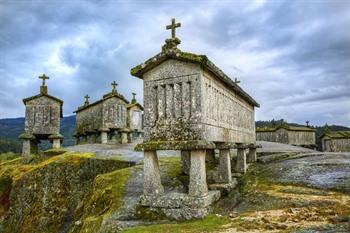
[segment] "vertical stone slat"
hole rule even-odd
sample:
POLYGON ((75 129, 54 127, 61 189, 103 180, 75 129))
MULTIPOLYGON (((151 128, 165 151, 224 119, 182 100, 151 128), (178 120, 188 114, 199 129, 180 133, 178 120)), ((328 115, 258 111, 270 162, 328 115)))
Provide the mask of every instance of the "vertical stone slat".
POLYGON ((166 85, 166 115, 167 119, 172 119, 174 115, 173 113, 174 105, 174 88, 173 84, 170 84, 166 85))
POLYGON ((157 103, 158 109, 158 119, 164 119, 165 117, 166 102, 165 87, 164 85, 160 85, 159 87, 158 85, 158 96, 157 94, 158 100, 158 105, 157 103))
POLYGON ((181 83, 178 83, 174 84, 174 112, 175 118, 180 118, 182 115, 182 87, 181 83))
POLYGON ((183 82, 182 87, 182 106, 183 116, 184 120, 187 120, 190 116, 190 102, 189 83, 187 82, 183 82))

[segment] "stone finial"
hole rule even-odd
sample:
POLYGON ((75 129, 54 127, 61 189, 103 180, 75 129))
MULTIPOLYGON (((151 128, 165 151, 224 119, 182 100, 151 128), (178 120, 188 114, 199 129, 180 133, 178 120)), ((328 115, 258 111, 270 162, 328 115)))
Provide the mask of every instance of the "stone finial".
POLYGON ((237 84, 241 82, 241 81, 236 78, 235 78, 234 82, 237 84))
POLYGON ((307 119, 306 124, 306 126, 309 127, 309 121, 307 119))
POLYGON ((171 38, 166 39, 165 41, 165 45, 162 46, 162 52, 167 53, 175 53, 179 52, 179 49, 177 49, 177 44, 178 46, 181 42, 181 40, 180 39, 176 37, 176 29, 177 27, 181 27, 181 23, 175 23, 175 19, 173 18, 171 24, 166 26, 167 31, 168 30, 171 29, 171 38))
POLYGON ((181 23, 175 23, 175 18, 172 18, 171 24, 166 26, 166 27, 167 30, 171 29, 171 38, 174 39, 176 38, 176 29, 177 27, 181 27, 181 23))
POLYGON ((39 79, 42 79, 42 84, 40 88, 40 94, 46 95, 48 93, 47 88, 45 81, 47 79, 49 79, 49 77, 44 74, 40 76, 39 75, 39 79))
POLYGON ((89 104, 89 100, 90 96, 88 95, 86 95, 84 96, 85 100, 84 105, 88 105, 89 104))
POLYGON ((119 85, 115 82, 117 81, 114 81, 111 83, 112 87, 112 92, 115 93, 116 91, 116 86, 119 85))
POLYGON ((136 97, 136 93, 132 93, 133 97, 131 101, 132 105, 133 104, 137 103, 136 97))

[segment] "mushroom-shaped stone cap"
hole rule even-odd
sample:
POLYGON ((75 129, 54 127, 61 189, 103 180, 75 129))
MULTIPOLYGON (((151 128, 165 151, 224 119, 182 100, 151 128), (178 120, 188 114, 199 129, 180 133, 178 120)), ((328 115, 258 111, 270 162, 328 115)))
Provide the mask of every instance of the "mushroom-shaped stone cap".
POLYGON ((118 131, 123 132, 129 132, 132 131, 128 128, 122 128, 118 131))
POLYGON ((64 137, 64 136, 58 133, 57 134, 53 134, 48 137, 50 139, 63 139, 64 137))
POLYGON ((22 133, 19 137, 19 139, 25 139, 30 140, 35 139, 35 136, 32 134, 26 132, 22 133))
POLYGON ((101 128, 97 131, 104 132, 109 132, 111 130, 108 128, 101 128))

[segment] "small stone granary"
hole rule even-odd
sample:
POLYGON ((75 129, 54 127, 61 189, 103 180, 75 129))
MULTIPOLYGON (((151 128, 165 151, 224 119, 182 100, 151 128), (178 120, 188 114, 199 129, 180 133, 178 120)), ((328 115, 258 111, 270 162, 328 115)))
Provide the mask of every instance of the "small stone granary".
POLYGON ((266 141, 277 142, 287 144, 309 148, 316 148, 316 130, 308 125, 308 121, 306 126, 291 126, 285 123, 274 127, 260 127, 256 129, 256 136, 257 140, 262 141, 266 141))
POLYGON ((322 148, 323 151, 332 152, 350 152, 350 131, 336 131, 332 132, 327 127, 325 131, 321 136, 322 148))
POLYGON ((115 81, 111 84, 113 88, 111 92, 104 95, 102 99, 92 103, 89 103, 89 96, 85 95, 85 101, 84 105, 79 107, 74 113, 76 113, 76 127, 75 136, 77 144, 86 143, 100 143, 104 144, 111 143, 120 143, 124 144, 132 141, 136 133, 136 138, 142 138, 142 115, 143 107, 137 102, 134 93, 131 105, 116 89, 117 84, 115 81))
POLYGON ((144 194, 141 199, 141 205, 162 211, 167 217, 177 219, 187 219, 201 217, 208 213, 211 204, 220 198, 220 192, 216 190, 208 191, 206 172, 206 156, 213 155, 215 149, 219 149, 219 178, 218 183, 227 187, 234 186, 231 173, 231 166, 230 149, 237 147, 237 171, 245 173, 246 165, 246 158, 245 149, 250 145, 249 161, 256 161, 254 108, 260 106, 257 102, 209 60, 206 56, 183 52, 177 47, 181 42, 175 35, 175 28, 181 25, 173 19, 172 24, 166 27, 172 30, 172 37, 166 40, 161 52, 144 63, 131 69, 131 74, 144 80, 144 143, 137 145, 136 149, 144 150, 144 194), (188 193, 166 193, 161 183, 157 154, 157 150, 181 150, 182 171, 189 176, 188 193))
POLYGON ((24 104, 26 109, 25 112, 25 123, 24 132, 18 137, 23 140, 22 155, 28 155, 37 152, 38 147, 38 143, 42 140, 49 140, 52 144, 52 148, 60 148, 61 141, 63 140, 63 136, 60 133, 60 120, 63 116, 62 109, 63 105, 63 101, 59 99, 48 94, 48 89, 45 83, 45 80, 50 78, 44 74, 38 78, 42 79, 42 84, 40 88, 40 94, 27 98, 23 99, 24 104))

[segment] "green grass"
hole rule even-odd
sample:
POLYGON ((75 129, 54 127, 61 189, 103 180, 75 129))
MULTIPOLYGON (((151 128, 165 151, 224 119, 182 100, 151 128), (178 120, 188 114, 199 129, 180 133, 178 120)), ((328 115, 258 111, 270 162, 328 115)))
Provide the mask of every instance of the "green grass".
POLYGON ((211 215, 199 220, 195 220, 178 223, 164 224, 153 225, 147 226, 141 226, 133 228, 126 229, 121 232, 125 233, 184 233, 188 232, 195 233, 204 233, 215 232, 221 229, 227 228, 231 221, 225 217, 219 217, 215 215, 211 215))

